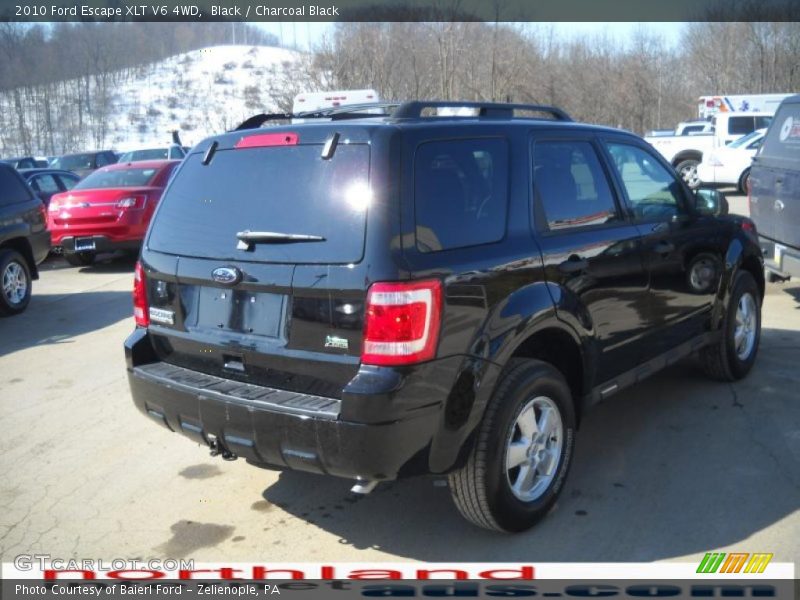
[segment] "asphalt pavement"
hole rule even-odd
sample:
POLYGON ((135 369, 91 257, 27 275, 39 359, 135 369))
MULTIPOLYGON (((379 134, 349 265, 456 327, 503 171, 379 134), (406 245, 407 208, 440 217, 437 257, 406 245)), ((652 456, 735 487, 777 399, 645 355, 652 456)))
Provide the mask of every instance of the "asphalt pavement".
MULTIPOLYGON (((555 510, 531 532, 512 536, 477 530, 458 516, 442 478, 427 477, 382 484, 366 498, 350 495, 348 481, 294 472, 276 472, 210 457, 207 449, 156 426, 134 409, 127 388, 122 343, 133 328, 131 306, 132 262, 116 261, 80 269, 70 268, 59 258, 46 262, 27 313, 0 321, 0 557, 7 562, 19 554, 45 553, 58 558, 193 558, 200 561, 617 561, 694 560, 711 550, 775 553, 774 561, 800 561, 800 281, 769 285, 763 311, 763 334, 758 362, 748 379, 731 385, 709 381, 690 359, 603 403, 587 415, 580 430, 571 475, 555 510)), ((732 211, 746 211, 744 199, 731 198, 732 211)))

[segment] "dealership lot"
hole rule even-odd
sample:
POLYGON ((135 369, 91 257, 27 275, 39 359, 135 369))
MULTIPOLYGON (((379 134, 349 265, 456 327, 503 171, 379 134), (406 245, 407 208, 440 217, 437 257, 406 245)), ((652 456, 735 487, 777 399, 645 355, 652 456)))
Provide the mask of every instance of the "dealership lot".
MULTIPOLYGON (((346 481, 299 473, 267 471, 209 456, 207 450, 148 422, 130 403, 121 344, 133 327, 130 292, 133 267, 132 261, 103 262, 83 269, 69 268, 60 258, 45 262, 27 313, 0 321, 0 468, 0 556, 4 562, 21 553, 66 558, 193 558, 200 561, 369 561, 373 560, 474 561, 637 561, 695 559, 711 549, 773 553, 778 561, 800 561, 800 281, 769 285, 765 302, 761 354, 751 377, 732 386, 708 381, 689 360, 610 400, 588 414, 579 435, 573 473, 555 511, 529 533, 508 537, 475 529, 458 517, 442 479, 426 478, 383 484, 367 497, 352 496, 346 481)), ((733 197, 730 206, 735 213, 747 210, 743 198, 733 197)))

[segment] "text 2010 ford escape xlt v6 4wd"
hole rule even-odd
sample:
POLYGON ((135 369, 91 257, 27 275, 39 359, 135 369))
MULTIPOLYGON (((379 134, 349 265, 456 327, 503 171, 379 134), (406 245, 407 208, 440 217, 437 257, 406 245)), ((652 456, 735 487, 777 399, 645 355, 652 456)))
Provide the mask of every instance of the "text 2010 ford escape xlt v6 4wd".
POLYGON ((135 404, 150 418, 229 457, 240 456, 251 462, 350 478, 364 492, 380 481, 420 473, 448 473, 454 501, 465 518, 482 527, 508 531, 526 530, 550 509, 563 485, 573 453, 575 428, 589 405, 696 351, 712 376, 726 381, 746 376, 757 355, 764 284, 762 258, 750 220, 726 215, 724 199, 715 191, 691 193, 666 162, 640 138, 622 131, 574 123, 559 109, 521 105, 415 102, 386 106, 387 115, 361 114, 356 106, 330 110, 301 124, 258 128, 270 115, 252 118, 236 131, 205 140, 186 158, 170 184, 152 222, 136 270, 134 300, 137 328, 125 343, 129 378, 135 404), (475 116, 440 116, 439 108, 470 108, 475 116))

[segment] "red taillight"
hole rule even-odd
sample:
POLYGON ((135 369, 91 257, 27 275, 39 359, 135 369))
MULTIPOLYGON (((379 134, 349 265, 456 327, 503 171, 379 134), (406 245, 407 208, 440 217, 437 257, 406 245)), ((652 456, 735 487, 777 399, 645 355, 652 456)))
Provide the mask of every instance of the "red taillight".
POLYGON ((235 145, 236 149, 262 147, 281 146, 298 145, 298 134, 294 133, 269 133, 267 134, 261 134, 249 135, 241 138, 235 145))
POLYGON ((140 209, 144 208, 147 199, 147 195, 142 195, 138 196, 132 196, 123 198, 117 201, 116 208, 121 209, 140 209))
POLYGON ((134 317, 137 326, 145 327, 149 327, 149 310, 146 292, 146 281, 143 268, 140 262, 136 262, 133 290, 133 295, 134 317))
POLYGON ((361 360, 364 364, 381 365, 404 365, 421 362, 434 358, 439 335, 442 301, 442 286, 438 279, 406 283, 376 283, 369 287, 364 327, 364 337, 361 360))

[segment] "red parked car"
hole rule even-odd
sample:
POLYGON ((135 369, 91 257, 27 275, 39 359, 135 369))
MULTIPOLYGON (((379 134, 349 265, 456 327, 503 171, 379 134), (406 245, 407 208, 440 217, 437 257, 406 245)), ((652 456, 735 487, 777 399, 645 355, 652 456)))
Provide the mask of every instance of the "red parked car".
POLYGON ((155 208, 173 171, 181 161, 175 160, 156 160, 132 163, 116 164, 99 169, 89 175, 69 191, 53 196, 48 207, 48 225, 51 232, 53 249, 61 249, 67 261, 74 266, 84 266, 94 263, 97 253, 119 250, 138 251, 155 208))

